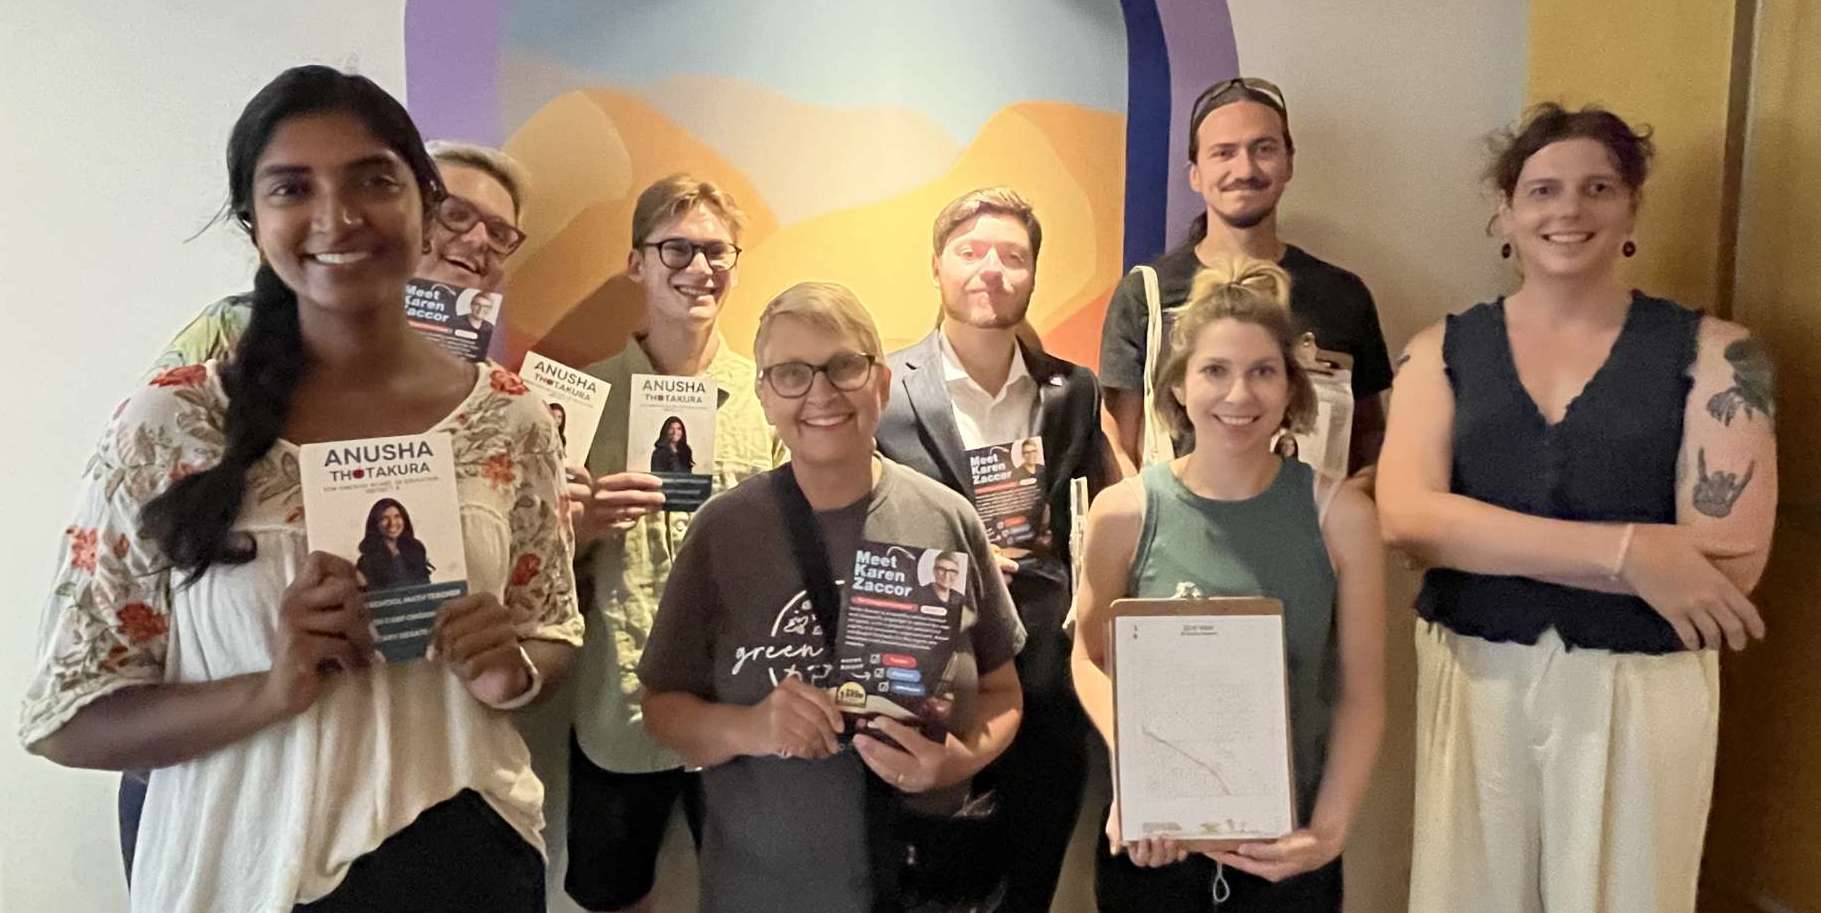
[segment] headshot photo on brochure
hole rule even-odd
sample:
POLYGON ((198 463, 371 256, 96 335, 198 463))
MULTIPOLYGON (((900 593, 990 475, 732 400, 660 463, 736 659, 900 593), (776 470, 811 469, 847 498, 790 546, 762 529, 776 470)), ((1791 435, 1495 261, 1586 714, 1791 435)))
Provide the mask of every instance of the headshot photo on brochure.
POLYGON ((405 506, 395 498, 383 498, 376 501, 368 513, 364 534, 359 543, 356 570, 363 589, 386 589, 398 586, 429 584, 435 566, 430 559, 425 545, 416 536, 411 518, 405 506))
POLYGON ((1032 437, 1018 442, 1013 454, 1012 480, 1019 481, 1034 479, 1041 481, 1043 468, 1042 442, 1040 438, 1032 437))
POLYGON ((695 463, 688 439, 688 429, 682 418, 670 415, 664 421, 654 442, 649 471, 656 473, 693 473, 695 463))
POLYGON ((964 579, 965 555, 932 549, 927 549, 919 562, 919 579, 924 588, 919 597, 919 605, 938 607, 954 611, 964 608, 967 594, 964 579))
POLYGON ((464 289, 457 299, 455 329, 474 333, 475 347, 483 353, 489 352, 502 296, 498 294, 477 289, 464 289))
POLYGON ((551 401, 546 403, 547 408, 555 422, 559 441, 566 449, 567 446, 567 413, 565 407, 560 403, 551 401))

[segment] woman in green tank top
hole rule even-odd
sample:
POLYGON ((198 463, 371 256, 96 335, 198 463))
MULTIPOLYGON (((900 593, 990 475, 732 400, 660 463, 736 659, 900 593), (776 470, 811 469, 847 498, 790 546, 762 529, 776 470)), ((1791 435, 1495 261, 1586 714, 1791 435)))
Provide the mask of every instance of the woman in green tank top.
POLYGON ((1246 845, 1233 852, 1192 855, 1169 839, 1122 840, 1114 798, 1096 871, 1096 894, 1102 912, 1137 911, 1264 910, 1339 913, 1341 900, 1339 856, 1369 781, 1384 726, 1384 553, 1373 503, 1363 491, 1320 477, 1299 461, 1283 459, 1272 448, 1278 433, 1311 420, 1314 391, 1293 354, 1295 338, 1287 307, 1290 280, 1275 263, 1239 258, 1203 270, 1174 329, 1171 352, 1158 383, 1158 410, 1180 436, 1193 435, 1192 452, 1167 464, 1156 464, 1101 494, 1088 514, 1083 578, 1076 594, 1075 684, 1083 705, 1111 747, 1113 740, 1111 684, 1103 666, 1110 603, 1120 597, 1271 596, 1284 602, 1299 829, 1277 840, 1246 845))

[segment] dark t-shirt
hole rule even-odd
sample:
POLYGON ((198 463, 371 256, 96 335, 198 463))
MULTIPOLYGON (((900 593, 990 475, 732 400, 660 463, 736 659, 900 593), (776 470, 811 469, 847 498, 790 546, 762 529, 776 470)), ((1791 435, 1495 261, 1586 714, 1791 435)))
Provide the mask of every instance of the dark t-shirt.
MULTIPOLYGON (((832 675, 832 661, 796 568, 784 519, 767 472, 711 500, 697 514, 677 556, 637 672, 648 691, 684 691, 718 703, 757 705, 787 675, 826 685, 832 675)), ((706 819, 701 856, 702 911, 809 911, 865 913, 870 907, 870 884, 864 816, 866 767, 850 749, 818 761, 743 756, 704 771, 706 819)), ((979 671, 993 671, 1014 658, 1025 637, 975 512, 960 494, 884 459, 881 478, 868 497, 846 508, 817 514, 839 586, 862 540, 963 552, 969 556, 965 582, 977 611, 964 611, 950 684, 956 696, 952 726, 961 731, 973 727, 979 671)), ((967 783, 914 798, 919 810, 953 813, 967 796, 967 783)))
MULTIPOLYGON (((1390 386, 1392 376, 1389 358, 1373 299, 1365 284, 1354 274, 1315 257, 1293 245, 1288 245, 1280 264, 1291 277, 1291 310, 1300 329, 1313 332, 1319 348, 1353 356, 1352 387, 1356 400, 1377 394, 1390 386)), ((1100 360, 1100 380, 1104 387, 1142 391, 1147 310, 1142 277, 1128 274, 1118 285, 1110 301, 1103 326, 1100 360)), ((1163 337, 1166 352, 1160 354, 1158 365, 1165 359, 1173 320, 1167 310, 1185 303, 1194 277, 1202 267, 1192 245, 1182 245, 1153 262, 1158 277, 1160 305, 1166 310, 1163 337)))

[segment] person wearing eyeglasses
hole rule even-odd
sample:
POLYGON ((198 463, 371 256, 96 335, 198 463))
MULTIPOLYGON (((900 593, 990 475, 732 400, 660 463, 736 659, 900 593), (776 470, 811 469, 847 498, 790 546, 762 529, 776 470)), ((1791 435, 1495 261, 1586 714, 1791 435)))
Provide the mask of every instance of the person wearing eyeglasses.
POLYGON ((931 578, 918 597, 918 605, 938 607, 957 612, 963 608, 964 593, 958 588, 961 578, 960 564, 950 555, 939 555, 931 565, 931 578))
MULTIPOLYGON (((590 911, 651 910, 658 854, 672 812, 680 800, 698 844, 702 816, 699 775, 683 769, 683 760, 651 739, 645 730, 637 667, 693 513, 666 510, 657 475, 626 471, 632 374, 706 377, 718 386, 713 465, 696 462, 692 471, 711 475, 714 495, 776 465, 778 448, 752 385, 756 364, 728 348, 718 329, 719 315, 737 279, 738 241, 747 220, 731 195, 710 181, 676 173, 643 190, 635 205, 626 275, 642 292, 647 321, 620 352, 586 370, 611 386, 585 470, 571 469, 569 496, 584 506, 575 520, 589 629, 577 670, 577 699, 570 745, 569 863, 564 888, 577 903, 590 911)), ((661 436, 657 448, 676 458, 661 436)), ((646 453, 651 441, 629 442, 646 453)))
MULTIPOLYGON (((418 277, 493 293, 502 290, 505 279, 504 263, 526 238, 519 226, 530 190, 529 173, 513 158, 499 150, 466 143, 438 140, 425 144, 449 192, 435 208, 426 230, 426 245, 415 268, 418 277)), ((147 375, 230 355, 252 318, 252 293, 239 293, 208 305, 172 338, 147 375)))
MULTIPOLYGON (((1187 179, 1206 204, 1187 240, 1148 265, 1157 277, 1157 306, 1164 316, 1158 351, 1147 361, 1147 318, 1150 308, 1145 280, 1136 270, 1119 283, 1107 309, 1101 343, 1100 378, 1122 451, 1135 465, 1144 463, 1145 422, 1158 420, 1145 412, 1146 364, 1164 364, 1176 312, 1185 304, 1195 274, 1225 256, 1242 255, 1279 264, 1290 275, 1292 314, 1322 349, 1351 355, 1355 408, 1349 456, 1350 472, 1375 464, 1386 424, 1381 394, 1391 386, 1391 366, 1373 298, 1359 277, 1282 240, 1278 234, 1277 207, 1294 174, 1295 149, 1282 90, 1266 80, 1239 76, 1210 85, 1190 109, 1187 179)), ((1175 452, 1182 455, 1187 441, 1175 439, 1175 452)))
MULTIPOLYGON (((463 143, 439 140, 424 144, 444 183, 446 194, 426 221, 425 244, 415 268, 418 276, 494 292, 504 284, 504 263, 526 237, 518 227, 530 186, 527 172, 517 161, 499 150, 463 143)), ((252 321, 254 296, 251 291, 232 295, 207 306, 171 339, 146 374, 147 379, 176 368, 229 358, 252 321)), ((117 805, 123 861, 129 876, 149 772, 130 771, 124 775, 117 805)))
POLYGON ((975 495, 965 452, 983 447, 1041 440, 1051 468, 1042 497, 1048 518, 1034 520, 1041 539, 1017 555, 995 553, 1029 637, 1016 663, 1024 690, 1025 718, 1017 741, 989 773, 998 791, 1004 822, 1016 824, 1018 851, 1005 860, 977 860, 982 867, 998 865, 1008 874, 1002 911, 1048 911, 1078 812, 1086 775, 1089 729, 1070 684, 1071 638, 1062 625, 1070 604, 1070 479, 1086 475, 1092 493, 1117 480, 1117 470, 1100 425, 1100 393, 1091 371, 1022 344, 1016 334, 1033 297, 1043 228, 1031 204, 1010 187, 976 189, 951 202, 936 216, 932 240, 931 281, 939 293, 939 327, 925 339, 888 357, 894 394, 880 421, 877 442, 882 454, 967 496, 975 495))
POLYGON ((972 778, 1006 748, 1018 728, 1021 694, 1013 661, 1024 636, 975 510, 956 492, 875 452, 874 435, 893 388, 876 327, 853 293, 839 284, 807 282, 787 288, 760 315, 754 351, 763 369, 747 379, 792 455, 789 463, 706 503, 680 552, 638 672, 647 689, 646 724, 655 738, 702 768, 708 819, 700 858, 702 913, 864 913, 879 910, 956 913, 992 910, 970 894, 966 820, 977 804, 972 778), (837 742, 845 723, 831 696, 835 608, 813 594, 817 552, 830 589, 851 575, 858 546, 867 541, 967 555, 956 589, 967 593, 952 656, 927 696, 953 694, 947 735, 939 740, 884 716, 874 723, 885 738, 855 733, 850 750, 837 742))
POLYGON ((458 326, 474 333, 476 350, 484 354, 489 350, 496 325, 496 300, 493 295, 474 289, 464 294, 466 302, 458 300, 457 311, 463 311, 458 326))

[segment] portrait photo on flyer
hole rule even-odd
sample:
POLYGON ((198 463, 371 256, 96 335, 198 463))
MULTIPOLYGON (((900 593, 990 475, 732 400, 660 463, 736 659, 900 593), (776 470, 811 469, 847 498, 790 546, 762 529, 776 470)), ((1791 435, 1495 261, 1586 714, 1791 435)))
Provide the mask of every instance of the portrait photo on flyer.
POLYGON ((717 385, 709 378, 634 374, 630 378, 626 466, 629 471, 648 472, 662 479, 666 510, 692 511, 700 507, 710 495, 715 456, 717 385))
POLYGON ((848 735, 861 730, 890 742, 882 732, 868 729, 868 721, 882 715, 919 727, 926 736, 939 743, 945 736, 954 701, 951 664, 964 612, 971 608, 967 554, 878 542, 864 542, 857 550, 842 595, 836 658, 836 704, 849 718, 848 735))
POLYGON ((585 464, 611 388, 611 383, 534 352, 527 352, 519 372, 520 377, 544 402, 556 424, 566 463, 573 465, 585 464))
POLYGON ((391 663, 423 658, 437 609, 445 601, 468 593, 464 546, 450 433, 433 434, 310 444, 300 448, 299 457, 308 548, 346 559, 353 564, 378 636, 378 650, 391 663))

